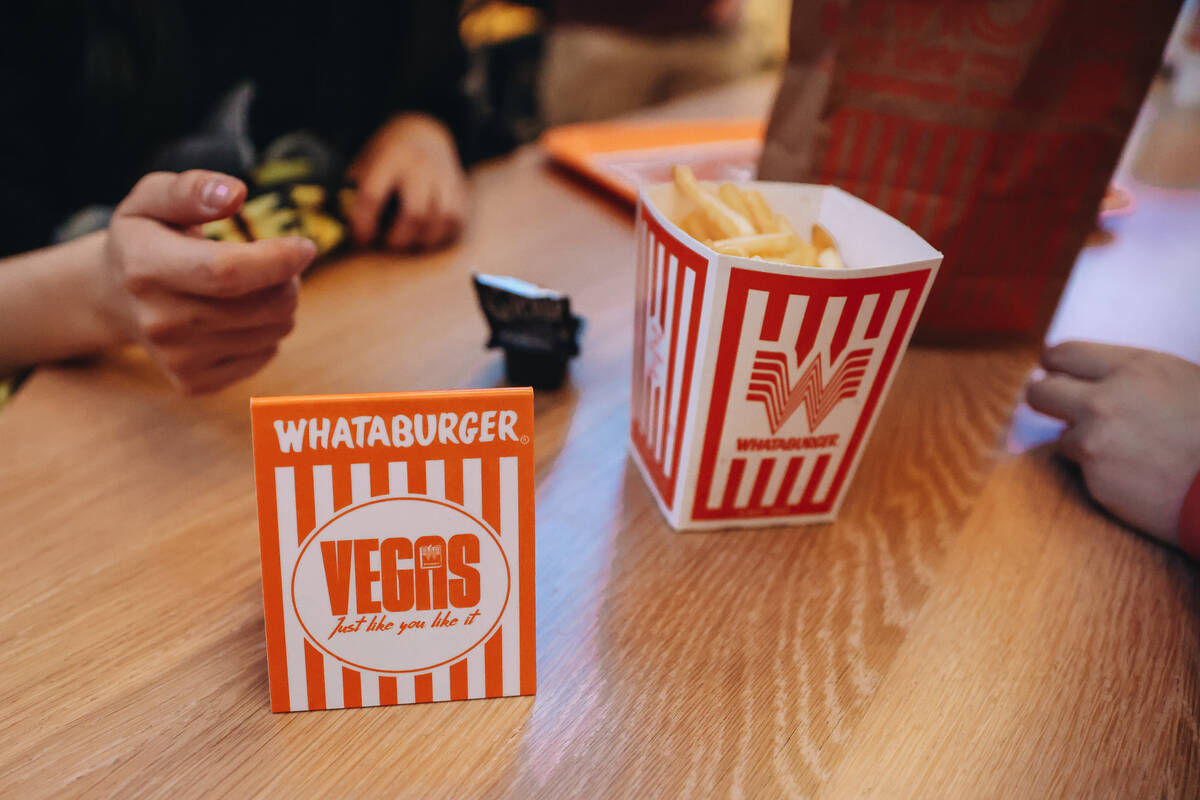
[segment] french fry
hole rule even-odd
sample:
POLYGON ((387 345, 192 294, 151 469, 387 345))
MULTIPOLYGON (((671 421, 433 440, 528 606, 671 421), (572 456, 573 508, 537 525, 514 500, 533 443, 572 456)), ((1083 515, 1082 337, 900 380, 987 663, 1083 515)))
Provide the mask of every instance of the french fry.
POLYGON ((695 209, 684 217, 678 224, 684 231, 694 238, 707 243, 713 240, 713 233, 706 218, 699 209, 695 209))
POLYGON ((800 266, 840 269, 846 268, 834 239, 826 229, 815 223, 811 227, 811 242, 800 236, 787 218, 773 210, 759 191, 742 189, 730 182, 720 183, 715 192, 699 184, 690 168, 676 164, 672 173, 676 189, 680 197, 679 210, 686 213, 678 223, 685 232, 722 254, 800 266))
POLYGON ((825 248, 818 253, 817 262, 817 266, 833 269, 843 269, 844 265, 836 249, 832 248, 825 248))
POLYGON ((756 189, 744 193, 752 223, 759 233, 773 233, 785 230, 791 231, 790 224, 785 228, 779 225, 780 216, 775 214, 760 193, 756 189))
MULTIPOLYGON (((754 254, 744 247, 735 245, 722 245, 718 246, 715 241, 710 244, 713 249, 725 254, 743 257, 753 257, 754 254)), ((727 240, 717 240, 720 241, 729 241, 727 240)))
MULTIPOLYGON (((718 195, 719 199, 736 212, 749 220, 753 226, 754 221, 751 217, 749 206, 744 195, 734 184, 726 182, 721 184, 718 188, 718 195)), ((758 234, 766 231, 758 230, 758 234)))
POLYGON ((817 260, 819 266, 830 268, 844 268, 844 264, 841 258, 835 241, 829 232, 817 223, 813 223, 812 228, 812 243, 818 254, 817 260))
POLYGON ((677 164, 673 170, 673 177, 677 189, 682 194, 701 211, 707 220, 723 238, 754 235, 756 231, 747 219, 731 209, 716 197, 701 188, 690 168, 677 164))
POLYGON ((828 249, 837 250, 836 243, 831 234, 818 223, 813 223, 811 234, 811 242, 818 252, 828 249))
POLYGON ((784 255, 782 260, 786 263, 801 266, 808 266, 812 267, 819 266, 817 253, 810 243, 802 239, 798 239, 799 245, 789 252, 784 255))
POLYGON ((712 241, 711 245, 713 249, 726 254, 747 257, 761 256, 766 257, 774 257, 781 256, 797 248, 803 242, 793 234, 783 233, 759 234, 751 236, 729 238, 712 241))

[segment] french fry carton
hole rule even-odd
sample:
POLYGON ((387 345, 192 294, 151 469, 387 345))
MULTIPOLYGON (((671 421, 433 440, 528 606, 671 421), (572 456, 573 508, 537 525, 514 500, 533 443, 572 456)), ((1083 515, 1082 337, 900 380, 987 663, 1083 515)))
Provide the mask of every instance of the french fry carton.
POLYGON ((531 694, 535 693, 533 406, 530 388, 473 391, 255 398, 251 405, 271 707, 275 711, 311 710, 531 694))
POLYGON ((755 189, 804 236, 817 221, 837 240, 846 269, 800 267, 716 253, 672 223, 683 213, 673 184, 650 185, 640 191, 636 222, 637 273, 630 451, 665 517, 676 530, 827 521, 835 518, 941 261, 941 254, 899 221, 835 187, 753 181, 739 186, 755 189))

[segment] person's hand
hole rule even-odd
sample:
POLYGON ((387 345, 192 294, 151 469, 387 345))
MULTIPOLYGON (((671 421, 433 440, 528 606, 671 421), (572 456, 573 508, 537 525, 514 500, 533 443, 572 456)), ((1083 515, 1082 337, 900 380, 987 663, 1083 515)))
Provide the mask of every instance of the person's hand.
POLYGON ((466 207, 466 182, 453 139, 445 126, 434 118, 421 114, 403 114, 394 118, 379 129, 366 145, 346 174, 358 184, 351 219, 352 231, 359 246, 367 246, 379 239, 387 248, 398 250, 439 247, 456 238, 462 226, 466 207), (397 213, 388 230, 380 229, 388 222, 380 217, 392 196, 398 197, 397 213))
POLYGON ((1057 442, 1062 455, 1080 464, 1089 492, 1101 506, 1128 523, 1166 542, 1177 543, 1177 527, 1182 503, 1191 482, 1200 469, 1200 366, 1162 352, 1073 340, 1047 349, 1041 357, 1047 376, 1028 385, 1025 398, 1032 409, 1069 423, 1057 442))
POLYGON ((744 10, 745 0, 711 0, 705 10, 705 14, 714 27, 721 28, 730 28, 740 21, 744 10))
POLYGON ((232 215, 244 202, 247 189, 241 181, 220 173, 196 170, 182 173, 151 173, 142 178, 115 211, 105 239, 102 267, 107 313, 124 338, 140 342, 176 385, 188 393, 211 391, 257 372, 275 354, 280 339, 292 330, 299 289, 299 275, 315 256, 316 248, 307 238, 291 237, 244 243, 219 243, 200 238, 198 225, 232 215))

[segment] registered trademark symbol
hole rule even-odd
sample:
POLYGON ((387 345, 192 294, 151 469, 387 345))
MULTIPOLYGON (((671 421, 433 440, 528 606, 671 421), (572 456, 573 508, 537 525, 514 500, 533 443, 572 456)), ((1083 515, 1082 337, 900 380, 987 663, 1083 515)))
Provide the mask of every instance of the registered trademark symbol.
POLYGON ((524 445, 529 443, 530 439, 529 435, 524 435, 520 437, 520 443, 524 445))

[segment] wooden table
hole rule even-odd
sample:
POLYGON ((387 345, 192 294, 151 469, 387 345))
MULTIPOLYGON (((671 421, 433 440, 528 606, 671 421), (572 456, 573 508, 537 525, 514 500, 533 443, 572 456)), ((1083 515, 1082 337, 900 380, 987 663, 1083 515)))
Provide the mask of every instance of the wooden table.
MULTIPOLYGON (((212 397, 179 397, 134 353, 113 354, 91 365, 40 369, 0 417, 0 644, 0 795, 87 796, 770 797, 1196 796, 1199 791, 1200 640, 1195 573, 1182 559, 1108 520, 1086 501, 1078 480, 1042 449, 1012 456, 1003 447, 1006 425, 1034 355, 1026 350, 913 348, 906 357, 837 524, 680 536, 666 526, 626 453, 631 337, 631 214, 546 168, 538 150, 530 148, 474 171, 474 221, 463 245, 422 259, 359 254, 318 269, 305 283, 297 330, 261 375, 212 397), (590 325, 568 389, 537 395, 539 695, 525 698, 279 715, 269 712, 247 399, 251 395, 493 386, 502 382, 499 358, 483 349, 485 331, 467 280, 472 269, 516 275, 568 291, 590 325)), ((660 111, 680 115, 762 113, 772 84, 758 81, 660 111)))

